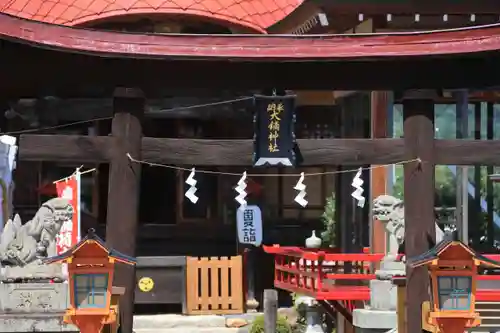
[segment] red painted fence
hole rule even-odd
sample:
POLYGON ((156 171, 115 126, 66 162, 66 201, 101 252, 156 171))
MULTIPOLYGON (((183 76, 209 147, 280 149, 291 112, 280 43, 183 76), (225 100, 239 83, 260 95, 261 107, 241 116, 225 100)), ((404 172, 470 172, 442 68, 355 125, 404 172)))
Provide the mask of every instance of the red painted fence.
MULTIPOLYGON (((384 254, 355 253, 349 254, 339 253, 334 250, 315 250, 296 247, 264 246, 264 251, 275 256, 275 271, 274 284, 277 288, 313 297, 318 300, 339 301, 350 304, 355 301, 368 301, 370 297, 369 281, 376 278, 372 268, 374 264, 380 262, 384 254)), ((499 280, 499 289, 479 289, 476 294, 476 301, 500 301, 500 275, 480 275, 477 280, 499 280)), ((496 261, 500 261, 500 255, 484 255, 496 261)))

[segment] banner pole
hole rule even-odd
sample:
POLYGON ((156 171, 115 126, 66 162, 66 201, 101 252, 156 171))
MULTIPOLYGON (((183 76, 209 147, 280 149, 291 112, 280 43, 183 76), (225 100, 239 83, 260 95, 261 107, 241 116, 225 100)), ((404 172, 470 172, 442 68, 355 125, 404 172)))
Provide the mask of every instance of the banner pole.
POLYGON ((81 175, 80 168, 77 168, 75 172, 76 185, 76 189, 77 207, 75 207, 76 211, 77 225, 77 244, 81 239, 81 175))

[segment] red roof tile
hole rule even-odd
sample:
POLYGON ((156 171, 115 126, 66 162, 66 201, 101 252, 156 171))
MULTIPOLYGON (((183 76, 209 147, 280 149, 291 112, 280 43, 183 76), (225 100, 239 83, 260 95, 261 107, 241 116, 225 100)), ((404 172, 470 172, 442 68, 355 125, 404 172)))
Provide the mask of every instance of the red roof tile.
POLYGON ((216 20, 228 22, 262 32, 267 28, 285 17, 301 4, 304 0, 0 0, 0 12, 29 19, 52 23, 72 26, 121 15, 162 13, 167 14, 182 14, 204 16, 216 20))

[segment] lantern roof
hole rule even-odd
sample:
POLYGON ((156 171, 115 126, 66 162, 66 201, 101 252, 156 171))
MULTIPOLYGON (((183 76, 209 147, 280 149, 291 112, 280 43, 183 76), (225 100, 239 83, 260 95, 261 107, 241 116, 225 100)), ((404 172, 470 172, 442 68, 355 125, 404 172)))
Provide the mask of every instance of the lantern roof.
POLYGON ((479 265, 482 265, 491 267, 500 268, 500 262, 488 258, 480 254, 461 241, 443 240, 435 246, 422 254, 408 259, 407 263, 412 267, 418 267, 429 264, 438 259, 442 259, 445 255, 446 259, 455 260, 463 260, 465 255, 479 262, 479 265), (446 256, 447 253, 451 254, 450 256, 446 256), (459 258, 455 257, 459 256, 459 258))
POLYGON ((108 257, 112 258, 119 262, 130 265, 135 265, 137 261, 136 258, 126 255, 122 253, 107 246, 101 238, 95 234, 95 229, 89 229, 89 231, 85 238, 84 238, 78 243, 74 246, 65 252, 57 256, 50 257, 43 260, 43 263, 47 264, 64 262, 76 255, 78 251, 88 244, 95 244, 103 250, 106 253, 108 257))

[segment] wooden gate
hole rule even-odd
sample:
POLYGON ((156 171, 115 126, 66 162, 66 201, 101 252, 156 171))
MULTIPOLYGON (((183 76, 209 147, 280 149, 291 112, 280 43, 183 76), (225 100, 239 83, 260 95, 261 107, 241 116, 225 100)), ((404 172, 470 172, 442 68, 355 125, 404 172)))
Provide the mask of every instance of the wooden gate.
POLYGON ((186 308, 187 314, 197 315, 198 314, 226 314, 243 313, 243 301, 242 256, 236 256, 234 257, 214 257, 206 258, 188 257, 186 270, 187 280, 186 286, 187 304, 186 308))

